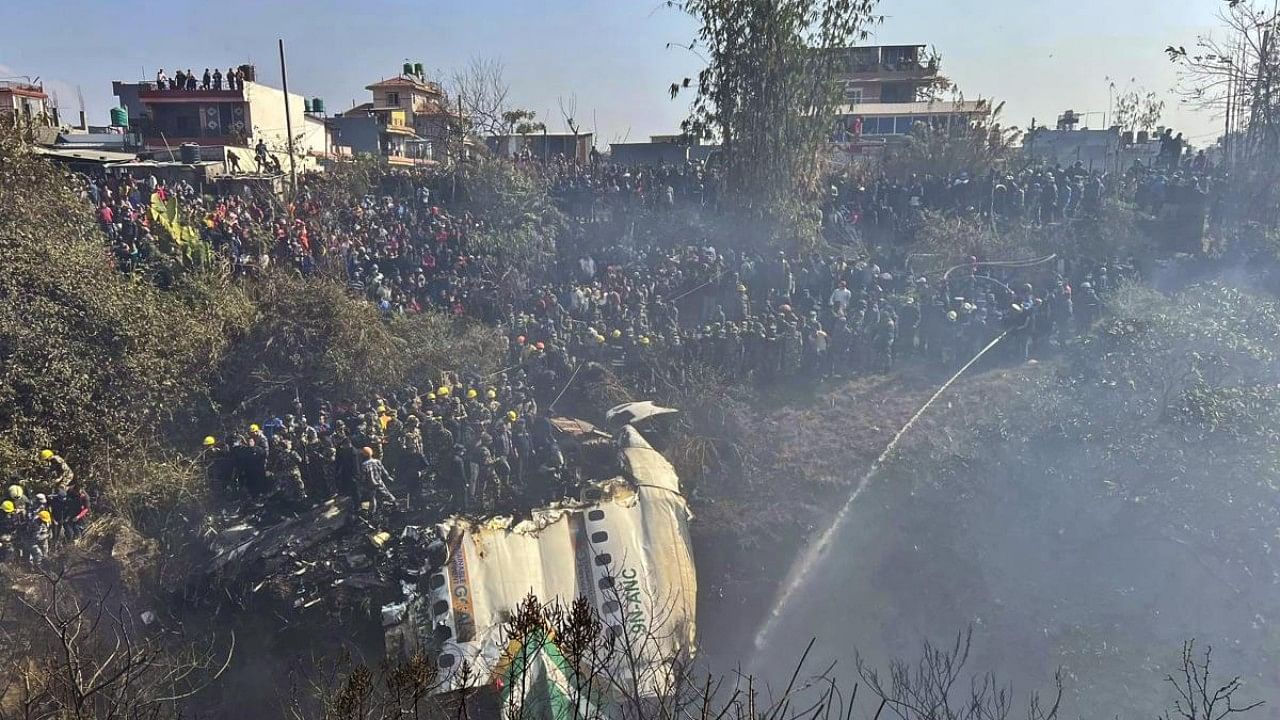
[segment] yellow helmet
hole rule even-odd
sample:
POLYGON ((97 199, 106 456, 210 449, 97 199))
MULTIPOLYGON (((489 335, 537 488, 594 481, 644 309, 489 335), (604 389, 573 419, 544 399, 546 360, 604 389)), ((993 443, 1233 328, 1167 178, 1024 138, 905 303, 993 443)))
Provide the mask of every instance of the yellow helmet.
POLYGON ((437 396, 435 392, 429 392, 427 395, 427 399, 430 400, 436 400, 437 396))
POLYGON ((216 439, 212 436, 206 436, 203 440, 203 446, 208 447, 214 446, 216 443, 216 439))
POLYGON ((497 395, 497 390, 490 388, 486 394, 487 398, 491 399, 496 399, 497 395))
POLYGON ((15 512, 16 508, 15 503, 9 500, 6 500, 0 503, 0 508, 6 513, 11 513, 15 512))
POLYGON ((611 334, 613 338, 620 338, 622 334, 620 330, 618 329, 614 329, 611 334))
POLYGON ((43 461, 47 461, 54 457, 54 452, 49 449, 43 449, 39 454, 40 459, 43 461))
POLYGON ((507 412, 507 417, 509 421, 513 422, 518 419, 518 414, 513 410, 507 412))
POLYGON ((437 390, 437 395, 443 397, 447 397, 450 393, 450 387, 441 385, 437 390))
POLYGON ((606 338, 602 335, 597 335, 595 336, 598 344, 602 344, 606 342, 606 338))
POLYGON ((473 388, 466 390, 466 399, 473 399, 477 397, 477 391, 473 388))
POLYGON ((8 497, 13 500, 18 500, 22 498, 24 494, 24 489, 19 485, 15 484, 8 487, 7 492, 8 497))
POLYGON ((650 339, 646 336, 642 336, 639 341, 641 345, 649 345, 650 343, 650 339))
POLYGON ((50 511, 46 510, 42 510, 37 513, 38 519, 42 522, 46 524, 52 524, 52 516, 50 511))
POLYGON ((253 433, 257 433, 261 430, 259 424, 251 424, 249 427, 249 431, 253 433))

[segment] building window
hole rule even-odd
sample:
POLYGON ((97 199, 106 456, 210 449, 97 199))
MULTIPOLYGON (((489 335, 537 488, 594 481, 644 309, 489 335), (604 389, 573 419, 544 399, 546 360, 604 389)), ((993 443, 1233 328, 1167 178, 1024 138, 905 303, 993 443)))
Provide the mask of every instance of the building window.
POLYGON ((881 102, 890 103, 900 103, 911 102, 915 100, 915 87, 910 83, 886 83, 883 87, 881 93, 881 102))
POLYGON ((386 97, 386 101, 389 106, 399 106, 400 102, 400 97, 398 92, 387 92, 386 97))
POLYGON ((846 104, 851 105, 857 105, 863 103, 863 88, 852 84, 846 84, 844 91, 844 96, 846 104))

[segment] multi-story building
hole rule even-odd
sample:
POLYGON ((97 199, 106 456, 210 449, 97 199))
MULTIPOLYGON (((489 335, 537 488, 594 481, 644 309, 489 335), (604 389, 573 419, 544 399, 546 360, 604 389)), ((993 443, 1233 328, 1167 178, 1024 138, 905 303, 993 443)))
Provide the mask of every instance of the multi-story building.
POLYGON ((439 84, 425 79, 420 65, 406 64, 400 75, 380 80, 367 86, 373 100, 356 106, 328 120, 338 146, 349 147, 356 154, 376 154, 397 165, 411 165, 444 161, 450 152, 451 143, 456 145, 462 135, 461 115, 450 108, 447 97, 439 84))
POLYGON ((144 147, 149 150, 175 152, 182 144, 193 143, 203 148, 229 147, 252 148, 261 140, 273 153, 287 152, 288 138, 286 111, 287 104, 294 136, 295 154, 300 157, 324 155, 329 147, 323 122, 306 114, 305 97, 257 82, 250 66, 242 85, 233 88, 185 90, 160 87, 154 82, 113 82, 113 91, 128 112, 130 129, 141 136, 144 147))
POLYGON ((937 58, 927 57, 924 45, 850 47, 834 51, 838 65, 837 79, 843 93, 843 105, 838 108, 836 127, 832 140, 850 155, 866 154, 907 136, 917 123, 944 127, 954 123, 966 123, 988 111, 987 103, 981 101, 939 100, 932 96, 941 79, 937 58))
POLYGON ((49 97, 40 85, 11 81, 0 81, 0 123, 10 126, 37 127, 38 126, 51 127, 58 124, 57 110, 49 103, 49 97))

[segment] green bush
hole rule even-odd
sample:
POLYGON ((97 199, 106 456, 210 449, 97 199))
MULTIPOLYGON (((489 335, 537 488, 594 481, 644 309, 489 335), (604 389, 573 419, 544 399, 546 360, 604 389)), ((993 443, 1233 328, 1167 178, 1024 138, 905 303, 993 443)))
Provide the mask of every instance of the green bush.
POLYGON ((11 137, 0 137, 0 249, 6 260, 0 278, 0 445, 19 456, 30 456, 44 446, 53 447, 81 467, 103 455, 119 452, 158 428, 197 390, 209 360, 220 357, 228 342, 221 317, 237 305, 166 292, 117 272, 107 253, 105 242, 68 174, 32 154, 28 146, 11 137))

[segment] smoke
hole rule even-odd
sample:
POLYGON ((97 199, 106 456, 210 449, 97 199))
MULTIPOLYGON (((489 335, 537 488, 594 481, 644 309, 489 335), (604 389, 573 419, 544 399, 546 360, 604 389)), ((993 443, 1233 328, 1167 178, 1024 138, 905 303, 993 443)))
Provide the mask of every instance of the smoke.
POLYGON ((816 564, 822 561, 833 540, 843 528, 846 517, 884 463, 891 455, 906 434, 937 399, 960 377, 1008 334, 1007 330, 998 336, 982 349, 943 384, 895 434, 858 483, 829 526, 816 541, 807 547, 789 573, 778 600, 770 611, 765 623, 756 636, 754 645, 758 651, 765 646, 775 625, 786 611, 794 594, 805 586, 816 564))
POLYGON ((1063 667, 1067 685, 1066 716, 1149 717, 1172 701, 1162 679, 1173 670, 1184 638, 1215 646, 1215 659, 1225 674, 1241 673, 1252 695, 1264 698, 1276 691, 1277 567, 1269 552, 1280 522, 1274 497, 1275 468, 1260 459, 1275 419, 1264 386, 1275 386, 1275 332, 1266 332, 1276 306, 1233 287, 1213 286, 1165 298, 1150 290, 1117 291, 1114 311, 1126 322, 1048 363, 966 378, 952 390, 950 408, 933 414, 907 437, 894 461, 881 469, 874 483, 856 483, 853 501, 809 552, 769 620, 753 666, 767 677, 784 675, 813 636, 815 665, 837 660, 849 675, 855 652, 880 667, 893 657, 913 656, 923 639, 947 639, 968 625, 975 629, 974 669, 998 671, 1018 695, 1049 688, 1055 669, 1063 667), (1256 401, 1232 404, 1240 393, 1256 401))

